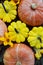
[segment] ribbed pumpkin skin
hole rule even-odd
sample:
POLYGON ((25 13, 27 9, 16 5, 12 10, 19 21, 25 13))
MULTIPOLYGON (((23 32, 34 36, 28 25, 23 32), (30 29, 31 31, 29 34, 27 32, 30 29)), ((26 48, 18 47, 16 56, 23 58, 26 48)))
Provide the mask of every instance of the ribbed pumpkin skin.
POLYGON ((20 65, 34 65, 35 60, 34 62, 35 58, 34 60, 34 54, 32 50, 30 49, 32 48, 30 48, 24 44, 15 44, 14 47, 11 48, 11 47, 6 50, 4 55, 3 62, 4 60, 4 65, 19 65, 19 64, 16 63, 18 62, 22 63, 20 65))
MULTIPOLYGON (((1 20, 0 21, 0 37, 3 37, 5 32, 7 32, 7 27, 5 23, 1 20)), ((0 42, 0 46, 2 44, 1 40, 0 42)))
POLYGON ((18 15, 20 19, 28 25, 33 26, 37 26, 43 24, 43 0, 21 0, 21 1, 18 8, 18 15), (31 8, 31 6, 33 3, 36 4, 37 7, 34 9, 31 8))
POLYGON ((1 20, 0 21, 0 37, 4 36, 4 33, 7 32, 7 27, 5 23, 1 20))

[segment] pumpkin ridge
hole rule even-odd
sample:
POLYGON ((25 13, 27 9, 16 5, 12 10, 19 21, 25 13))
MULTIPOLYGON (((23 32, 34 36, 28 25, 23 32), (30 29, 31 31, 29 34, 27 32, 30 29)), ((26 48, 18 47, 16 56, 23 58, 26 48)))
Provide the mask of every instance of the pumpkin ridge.
POLYGON ((19 49, 20 45, 19 43, 16 48, 17 58, 18 59, 19 59, 18 54, 19 49))
MULTIPOLYGON (((28 25, 33 26, 38 26, 42 24, 43 24, 42 20, 43 22, 43 5, 43 4, 41 0, 40 1, 38 0, 39 1, 35 0, 22 0, 24 1, 21 0, 21 1, 18 7, 18 15, 21 20, 28 25), (31 15, 31 11, 32 13, 35 12, 35 17, 33 17, 33 19, 31 18, 30 20, 31 15), (39 12, 37 12, 40 10, 41 10, 41 12, 39 16, 39 12), (38 11, 38 8, 40 8, 40 9, 38 11), (27 13, 29 14, 24 14, 27 13), (33 6, 32 4, 33 2, 33 6), (41 8, 39 7, 42 7, 42 8, 41 8), (24 9, 25 7, 25 11, 24 9), (40 3, 41 3, 41 4, 40 5, 40 3), (32 5, 32 6, 31 7, 31 5, 32 5), (26 8, 26 6, 27 6, 27 7, 26 8), (35 6, 35 7, 34 8, 34 6, 35 6), (32 8, 33 8, 33 9, 32 10, 32 8), (24 15, 25 15, 25 16, 24 17, 24 15), (29 17, 29 18, 28 19, 28 17, 29 17), (41 19, 41 17, 42 17, 42 18, 41 19), (35 18, 35 21, 34 19, 35 18), (33 22, 33 20, 34 20, 34 21, 33 22)), ((32 15, 34 16, 34 14, 32 15)))
MULTIPOLYGON (((10 57, 7 58, 6 52, 4 58, 3 58, 4 63, 6 65, 7 64, 7 65, 34 65, 34 61, 36 60, 34 59, 34 54, 31 48, 27 46, 25 44, 14 44, 14 46, 12 48, 11 47, 10 48, 8 48, 8 50, 5 51, 10 52, 10 57), (14 60, 13 57, 11 57, 12 54, 15 58, 14 60), (7 62, 9 60, 9 62, 7 62), (13 64, 12 61, 13 61, 13 64), (23 49, 25 49, 23 50, 23 49), (13 50, 11 51, 11 50, 13 50), (27 52, 29 52, 27 53, 27 52), (18 57, 20 57, 18 58, 18 57), (7 59, 7 61, 6 60, 7 59), (25 51, 24 50, 25 50, 25 51), (18 56, 17 56, 18 55, 18 56), (6 58, 6 59, 5 58, 6 58), (4 59, 5 59, 5 60, 4 59), (11 62, 11 63, 10 63, 11 62), (15 63, 14 63, 15 62, 15 63)), ((9 54, 8 55, 9 55, 9 54)))

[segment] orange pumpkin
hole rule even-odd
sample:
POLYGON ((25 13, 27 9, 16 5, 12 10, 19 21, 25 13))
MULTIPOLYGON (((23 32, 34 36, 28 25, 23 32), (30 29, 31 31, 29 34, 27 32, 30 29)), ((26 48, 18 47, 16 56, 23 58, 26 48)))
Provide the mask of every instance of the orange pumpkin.
POLYGON ((37 26, 43 24, 43 0, 21 0, 21 1, 18 8, 18 15, 20 19, 28 25, 35 26, 37 26))
POLYGON ((34 58, 34 54, 31 48, 30 48, 24 44, 14 44, 14 46, 7 49, 5 52, 3 60, 4 61, 4 65, 34 65, 34 61, 35 63, 34 58))
MULTIPOLYGON (((5 32, 7 32, 7 27, 5 23, 1 20, 0 21, 0 37, 3 37, 5 32)), ((1 42, 0 44, 2 44, 1 42)))

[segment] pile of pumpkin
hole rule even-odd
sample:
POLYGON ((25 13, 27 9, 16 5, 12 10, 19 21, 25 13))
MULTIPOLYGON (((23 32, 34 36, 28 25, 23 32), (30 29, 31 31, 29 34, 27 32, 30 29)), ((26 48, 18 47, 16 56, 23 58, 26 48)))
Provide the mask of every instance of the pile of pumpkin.
POLYGON ((5 1, 1 0, 0 3, 0 45, 4 44, 2 45, 7 46, 7 45, 11 46, 7 49, 6 50, 3 56, 3 59, 4 65, 34 65, 35 61, 35 57, 36 58, 39 60, 41 57, 43 53, 43 26, 40 25, 43 25, 43 1, 41 0, 9 0, 11 1, 7 0, 3 0, 5 1), (29 25, 30 27, 33 26, 33 27, 30 31, 29 25), (25 42, 25 41, 27 41, 28 47, 25 42), (17 19, 17 15, 19 18, 20 19, 17 19))

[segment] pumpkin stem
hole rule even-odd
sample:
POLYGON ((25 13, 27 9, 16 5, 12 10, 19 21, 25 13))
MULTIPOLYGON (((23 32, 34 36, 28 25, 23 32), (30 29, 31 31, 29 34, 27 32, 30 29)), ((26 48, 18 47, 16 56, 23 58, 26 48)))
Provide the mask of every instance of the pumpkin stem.
POLYGON ((5 7, 2 1, 1 2, 3 7, 6 13, 8 13, 8 12, 5 7))
POLYGON ((16 65, 22 65, 21 62, 17 61, 16 65))
POLYGON ((19 33, 19 31, 15 28, 16 33, 19 33))
POLYGON ((33 3, 32 2, 31 8, 34 10, 37 8, 37 4, 33 3))
POLYGON ((40 40, 41 43, 42 41, 40 37, 39 36, 38 38, 37 36, 38 40, 40 40))

